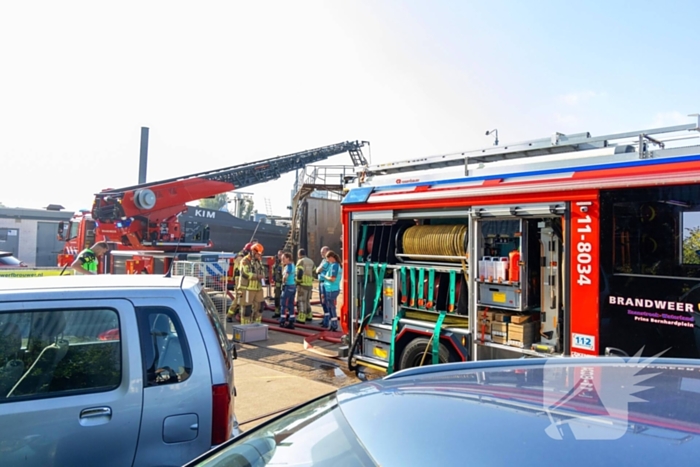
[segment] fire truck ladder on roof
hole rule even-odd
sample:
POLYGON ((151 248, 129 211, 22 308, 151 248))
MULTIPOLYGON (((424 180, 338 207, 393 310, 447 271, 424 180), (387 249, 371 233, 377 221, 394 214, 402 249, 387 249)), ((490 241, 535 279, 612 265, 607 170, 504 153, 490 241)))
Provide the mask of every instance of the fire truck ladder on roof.
MULTIPOLYGON (((570 152, 597 149, 625 144, 629 146, 637 145, 640 158, 649 157, 649 145, 654 144, 664 148, 664 142, 651 136, 686 131, 700 131, 700 115, 692 114, 699 119, 697 123, 592 137, 589 132, 568 135, 560 133, 554 133, 551 137, 501 146, 493 146, 486 148, 450 154, 389 163, 370 166, 364 172, 360 171, 360 178, 377 175, 387 175, 408 172, 414 172, 460 166, 465 166, 465 173, 470 165, 499 161, 570 152), (634 140, 624 143, 623 140, 634 140)), ((675 140, 686 139, 688 137, 675 139, 675 140)))

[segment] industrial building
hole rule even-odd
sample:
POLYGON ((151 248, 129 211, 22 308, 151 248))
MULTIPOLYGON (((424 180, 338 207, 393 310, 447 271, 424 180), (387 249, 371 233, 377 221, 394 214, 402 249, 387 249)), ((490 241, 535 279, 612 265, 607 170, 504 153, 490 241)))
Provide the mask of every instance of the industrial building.
POLYGON ((73 212, 61 211, 62 206, 50 205, 43 209, 12 208, 0 207, 0 251, 10 251, 16 257, 32 267, 55 267, 57 263, 57 257, 61 252, 64 244, 57 239, 58 222, 70 220, 73 212))

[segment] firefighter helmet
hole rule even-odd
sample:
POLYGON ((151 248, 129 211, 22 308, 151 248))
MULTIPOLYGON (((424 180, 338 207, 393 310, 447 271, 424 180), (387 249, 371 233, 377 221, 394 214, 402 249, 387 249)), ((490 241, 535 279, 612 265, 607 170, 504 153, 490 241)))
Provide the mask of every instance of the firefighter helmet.
POLYGON ((264 250, 263 246, 259 243, 255 243, 250 247, 250 251, 253 253, 262 255, 264 250))
POLYGON ((248 243, 244 246, 243 250, 246 251, 250 251, 250 250, 253 245, 253 243, 248 243))

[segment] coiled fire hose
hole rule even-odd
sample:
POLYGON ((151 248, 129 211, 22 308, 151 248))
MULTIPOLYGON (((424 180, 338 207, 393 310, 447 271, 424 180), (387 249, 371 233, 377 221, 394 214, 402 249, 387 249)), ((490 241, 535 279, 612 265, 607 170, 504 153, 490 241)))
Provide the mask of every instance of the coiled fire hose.
POLYGON ((408 256, 421 255, 414 259, 423 259, 427 256, 435 257, 436 259, 441 257, 448 261, 457 262, 466 257, 466 237, 468 230, 467 225, 419 225, 410 227, 403 233, 403 253, 408 256))

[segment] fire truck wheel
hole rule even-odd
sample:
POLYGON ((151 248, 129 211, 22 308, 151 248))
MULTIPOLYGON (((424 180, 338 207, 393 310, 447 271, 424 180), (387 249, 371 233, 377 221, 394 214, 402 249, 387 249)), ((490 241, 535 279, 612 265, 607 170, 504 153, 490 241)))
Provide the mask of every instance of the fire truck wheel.
MULTIPOLYGON (((427 338, 416 338, 407 344, 402 353, 399 363, 399 369, 403 369, 420 366, 421 360, 423 361, 423 366, 432 364, 432 342, 427 338), (423 355, 426 350, 427 347, 427 353, 423 359, 423 355)), ((450 354, 448 349, 441 343, 439 345, 439 363, 446 363, 450 361, 450 354)))

